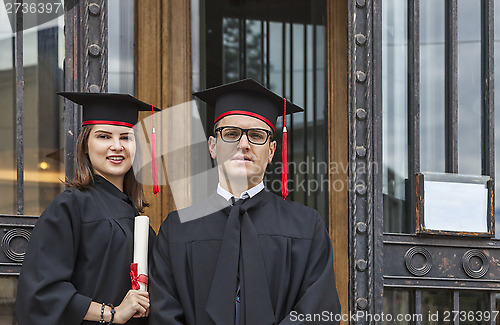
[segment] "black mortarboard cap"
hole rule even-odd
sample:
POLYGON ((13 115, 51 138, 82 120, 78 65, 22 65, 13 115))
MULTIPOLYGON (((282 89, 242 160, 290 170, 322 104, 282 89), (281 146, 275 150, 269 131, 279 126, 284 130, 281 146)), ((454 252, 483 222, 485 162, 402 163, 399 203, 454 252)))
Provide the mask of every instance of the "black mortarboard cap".
MULTIPOLYGON (((287 100, 283 97, 273 92, 252 79, 245 79, 194 93, 193 95, 215 108, 215 123, 224 117, 230 115, 243 115, 255 117, 263 121, 267 124, 274 130, 278 116, 304 111, 302 108, 287 100)), ((287 178, 287 139, 286 118, 283 122, 282 161, 283 165, 282 172, 282 195, 285 199, 288 195, 287 178)))
POLYGON ((117 125, 132 127, 138 122, 138 111, 152 111, 150 110, 160 111, 161 110, 134 97, 128 94, 110 93, 94 93, 72 92, 59 92, 58 94, 78 104, 83 106, 83 119, 82 125, 104 124, 117 125))
MULTIPOLYGON (((193 95, 215 108, 215 123, 227 115, 245 115, 255 117, 260 119, 270 126, 274 131, 277 117, 284 115, 284 98, 273 92, 252 79, 242 80, 222 85, 194 93, 193 95)), ((303 111, 302 108, 287 100, 286 101, 286 113, 290 114, 303 111)))
MULTIPOLYGON (((100 124, 126 126, 132 128, 138 121, 138 111, 159 111, 161 110, 134 97, 128 94, 110 93, 95 93, 73 92, 58 92, 58 94, 82 106, 83 112, 82 125, 91 125, 100 124)), ((156 159, 156 145, 154 125, 153 119, 152 142, 153 194, 159 193, 156 159)))

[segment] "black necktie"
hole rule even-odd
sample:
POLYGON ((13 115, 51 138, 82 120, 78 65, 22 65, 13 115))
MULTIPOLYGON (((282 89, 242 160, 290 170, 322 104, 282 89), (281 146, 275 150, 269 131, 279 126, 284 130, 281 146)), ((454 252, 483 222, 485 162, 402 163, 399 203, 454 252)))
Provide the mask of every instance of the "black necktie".
POLYGON ((275 320, 263 261, 260 250, 259 242, 255 228, 249 216, 248 211, 255 207, 263 204, 264 190, 253 198, 245 200, 237 200, 230 210, 216 269, 209 296, 206 310, 216 325, 235 325, 235 303, 238 280, 238 265, 240 265, 241 311, 241 325, 262 325, 273 324, 275 320))

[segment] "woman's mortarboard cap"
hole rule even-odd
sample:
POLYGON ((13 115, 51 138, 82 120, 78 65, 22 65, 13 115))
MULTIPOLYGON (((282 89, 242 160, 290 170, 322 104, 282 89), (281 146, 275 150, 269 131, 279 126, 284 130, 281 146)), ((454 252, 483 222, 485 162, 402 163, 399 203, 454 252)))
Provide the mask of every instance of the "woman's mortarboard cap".
MULTIPOLYGON (((128 94, 110 93, 94 93, 72 92, 58 92, 58 94, 82 106, 83 112, 82 125, 93 125, 100 124, 124 126, 132 128, 138 121, 138 111, 160 111, 160 109, 141 101, 134 97, 128 94)), ((156 144, 154 124, 153 119, 153 126, 151 144, 152 144, 153 192, 155 194, 159 192, 156 159, 156 144)))
POLYGON ((108 93, 94 93, 72 92, 59 92, 58 94, 82 106, 83 108, 83 114, 82 125, 106 124, 133 127, 138 121, 138 111, 152 111, 150 110, 160 111, 161 110, 134 97, 128 94, 108 93))

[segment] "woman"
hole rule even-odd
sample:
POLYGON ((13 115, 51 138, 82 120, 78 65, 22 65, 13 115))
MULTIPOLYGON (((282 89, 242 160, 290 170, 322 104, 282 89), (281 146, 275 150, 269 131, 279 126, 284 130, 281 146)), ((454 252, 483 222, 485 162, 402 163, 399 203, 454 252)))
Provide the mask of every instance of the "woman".
MULTIPOLYGON (((142 102, 129 95, 110 94, 60 93, 65 97, 83 106, 83 127, 77 141, 75 178, 66 183, 70 187, 59 194, 39 218, 31 237, 19 279, 16 307, 16 317, 20 325, 63 325, 100 323, 127 324, 146 324, 149 310, 149 297, 146 291, 131 290, 130 269, 133 253, 134 218, 146 205, 142 185, 137 182, 132 167, 137 148, 133 129, 138 117, 138 110, 151 110, 152 106, 142 102)), ((150 227, 150 245, 155 235, 150 227)))

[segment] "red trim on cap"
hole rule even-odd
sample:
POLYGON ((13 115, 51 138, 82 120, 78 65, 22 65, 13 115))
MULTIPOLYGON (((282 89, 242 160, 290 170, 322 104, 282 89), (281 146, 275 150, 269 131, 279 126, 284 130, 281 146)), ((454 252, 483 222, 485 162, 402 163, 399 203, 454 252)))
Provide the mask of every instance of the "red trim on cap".
POLYGON ((99 120, 90 120, 82 122, 82 125, 86 125, 103 124, 113 125, 124 126, 132 128, 134 128, 134 125, 126 122, 113 121, 99 120))
POLYGON ((217 117, 214 121, 214 123, 215 123, 224 117, 230 115, 244 115, 253 117, 257 118, 261 120, 267 124, 272 128, 273 132, 275 131, 275 128, 273 124, 267 119, 261 115, 252 112, 240 110, 232 110, 223 113, 217 117))

